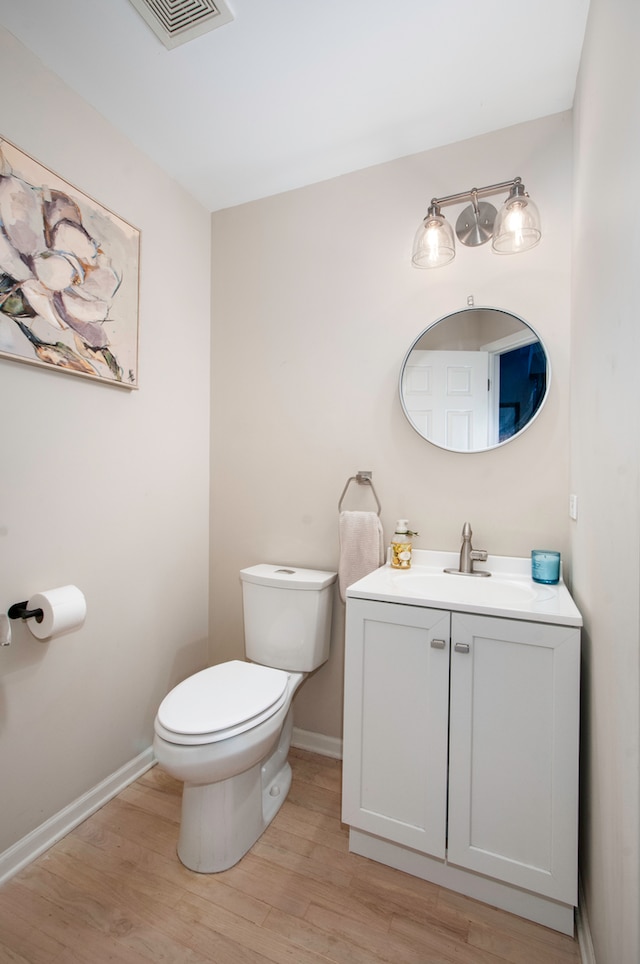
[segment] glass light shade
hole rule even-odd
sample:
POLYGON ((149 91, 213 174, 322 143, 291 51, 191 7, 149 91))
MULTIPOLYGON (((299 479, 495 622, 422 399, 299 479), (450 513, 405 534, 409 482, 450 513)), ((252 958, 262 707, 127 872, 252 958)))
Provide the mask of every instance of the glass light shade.
POLYGON ((522 193, 512 193, 506 201, 499 213, 495 223, 492 245, 493 250, 499 254, 510 254, 523 252, 535 246, 541 238, 540 216, 537 207, 531 199, 522 193))
POLYGON ((420 268, 437 268, 449 263, 455 256, 455 241, 452 227, 439 212, 434 214, 430 212, 416 232, 413 246, 412 261, 413 265, 420 268))

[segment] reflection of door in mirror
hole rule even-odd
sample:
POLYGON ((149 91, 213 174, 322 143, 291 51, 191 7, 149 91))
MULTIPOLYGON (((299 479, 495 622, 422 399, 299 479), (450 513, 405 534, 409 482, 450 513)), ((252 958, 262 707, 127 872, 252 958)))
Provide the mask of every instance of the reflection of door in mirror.
POLYGON ((444 351, 414 350, 405 367, 403 381, 405 404, 412 420, 422 435, 437 444, 447 448, 466 451, 485 447, 490 443, 488 439, 488 412, 487 397, 489 377, 489 353, 485 351, 444 351))

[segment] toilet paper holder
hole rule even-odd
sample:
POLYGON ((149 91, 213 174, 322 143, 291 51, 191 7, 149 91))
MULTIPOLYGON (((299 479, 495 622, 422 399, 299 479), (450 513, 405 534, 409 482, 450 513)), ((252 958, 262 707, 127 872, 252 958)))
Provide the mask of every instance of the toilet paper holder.
POLYGON ((25 601, 15 603, 8 609, 7 616, 9 620, 23 620, 31 634, 40 640, 47 640, 80 628, 84 622, 87 610, 85 596, 76 585, 66 585, 34 594, 25 601))
POLYGON ((42 623, 44 614, 42 608, 28 609, 28 600, 13 604, 8 610, 7 614, 10 619, 21 619, 25 620, 31 618, 35 618, 37 622, 42 623))

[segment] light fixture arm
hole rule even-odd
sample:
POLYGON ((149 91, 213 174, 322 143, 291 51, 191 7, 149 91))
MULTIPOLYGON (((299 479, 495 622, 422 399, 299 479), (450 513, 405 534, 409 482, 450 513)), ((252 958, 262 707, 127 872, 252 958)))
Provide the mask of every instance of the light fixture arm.
POLYGON ((430 205, 439 207, 446 204, 457 203, 470 199, 477 209, 477 197, 484 197, 510 190, 515 194, 524 194, 524 189, 521 177, 517 177, 511 180, 498 183, 479 188, 472 188, 471 190, 450 195, 439 198, 433 198, 430 205))

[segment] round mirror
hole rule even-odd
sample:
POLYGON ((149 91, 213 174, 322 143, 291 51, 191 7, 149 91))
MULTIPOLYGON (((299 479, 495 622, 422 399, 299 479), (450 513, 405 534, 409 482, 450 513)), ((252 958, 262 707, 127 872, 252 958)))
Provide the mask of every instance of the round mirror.
POLYGON ((440 319, 428 327, 415 339, 403 361, 400 377, 400 397, 403 409, 411 425, 423 438, 444 449, 457 452, 481 452, 504 444, 523 432, 540 411, 547 396, 550 380, 550 367, 547 353, 537 333, 517 315, 500 309, 484 307, 468 307, 440 319))

